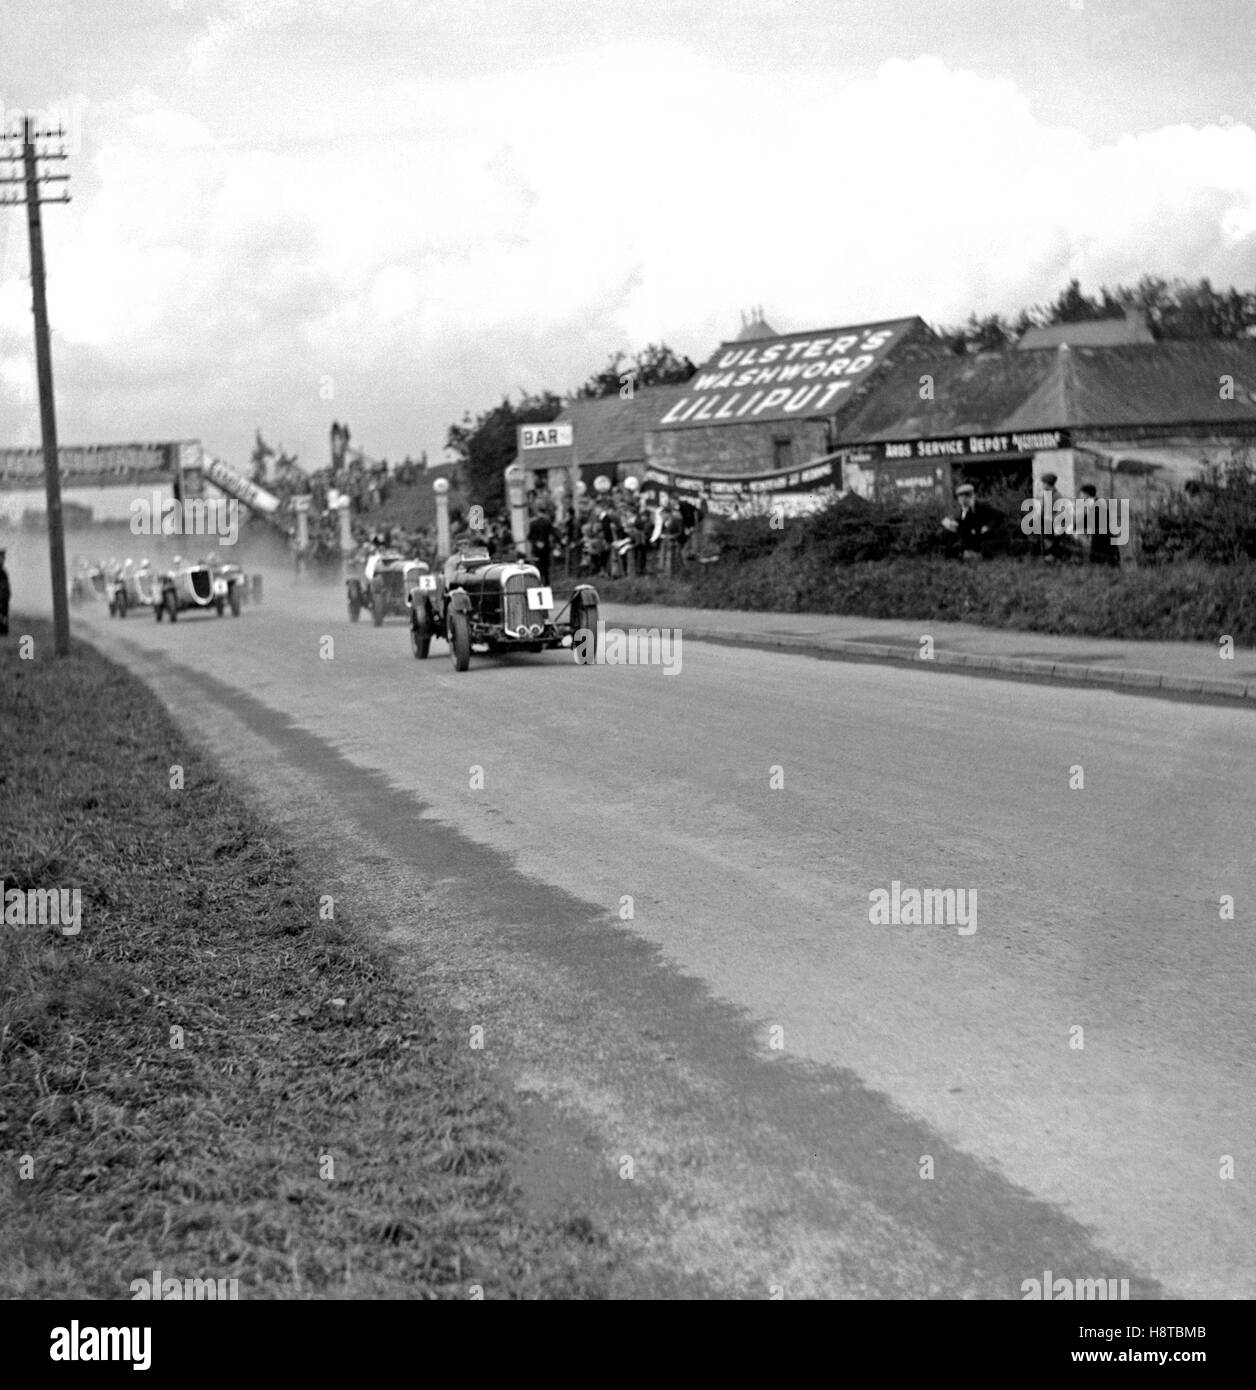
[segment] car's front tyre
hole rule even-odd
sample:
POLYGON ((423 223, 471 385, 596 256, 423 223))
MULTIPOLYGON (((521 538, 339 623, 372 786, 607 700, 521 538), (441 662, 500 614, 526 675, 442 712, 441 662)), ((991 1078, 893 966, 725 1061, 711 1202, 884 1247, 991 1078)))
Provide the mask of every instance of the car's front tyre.
POLYGON ((451 610, 448 620, 448 636, 454 668, 459 672, 465 672, 469 666, 471 651, 471 645, 468 619, 466 614, 458 610, 451 610))
POLYGON ((598 604, 594 602, 584 602, 573 606, 572 619, 572 641, 576 649, 576 664, 595 664, 598 623, 598 604), (587 630, 589 634, 583 647, 579 646, 581 633, 587 630))
POLYGON ((412 613, 410 628, 410 637, 413 655, 418 659, 428 659, 432 635, 426 613, 416 608, 412 613))

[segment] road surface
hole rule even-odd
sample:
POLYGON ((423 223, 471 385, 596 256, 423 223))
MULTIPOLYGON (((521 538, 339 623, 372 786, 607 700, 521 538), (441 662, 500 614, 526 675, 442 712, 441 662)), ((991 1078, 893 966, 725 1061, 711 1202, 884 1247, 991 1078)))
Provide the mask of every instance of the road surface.
POLYGON ((428 662, 412 659, 403 622, 349 625, 339 593, 269 576, 266 602, 237 620, 187 616, 176 626, 88 613, 79 628, 149 681, 326 869, 310 896, 330 891, 359 919, 382 923, 403 967, 446 1008, 450 1028, 485 1028, 482 1056, 514 1093, 528 1130, 517 1168, 531 1200, 547 1210, 588 1211, 628 1255, 622 1292, 808 1296, 1022 1297, 1026 1279, 1129 1277, 1132 1297, 1256 1297, 1254 1222, 1256 879, 1251 711, 689 643, 676 675, 655 666, 578 668, 564 654, 475 659, 460 676, 438 642, 428 662), (870 895, 898 890, 967 890, 968 925, 873 922, 870 895))

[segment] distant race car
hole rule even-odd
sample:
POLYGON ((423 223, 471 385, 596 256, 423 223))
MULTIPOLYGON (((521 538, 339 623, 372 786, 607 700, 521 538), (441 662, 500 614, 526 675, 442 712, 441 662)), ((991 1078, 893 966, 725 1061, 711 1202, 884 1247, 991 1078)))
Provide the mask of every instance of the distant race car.
POLYGON ((351 621, 356 621, 363 609, 370 611, 374 626, 379 627, 387 616, 406 616, 408 611, 408 596, 410 589, 416 586, 421 575, 430 575, 430 567, 423 561, 408 559, 396 552, 382 551, 369 556, 363 564, 354 563, 346 580, 349 615, 351 621))
POLYGON ((460 672, 468 669, 472 649, 478 647, 492 654, 516 651, 538 652, 571 644, 581 630, 597 631, 598 594, 591 584, 578 584, 568 602, 556 612, 552 589, 542 584, 539 570, 530 564, 493 562, 486 546, 468 544, 447 561, 442 577, 432 576, 433 584, 420 583, 410 589, 410 639, 415 658, 427 659, 433 637, 442 636, 447 640, 455 669, 460 672))
POLYGON ((109 590, 109 615, 124 619, 131 608, 154 606, 156 599, 157 579, 146 561, 137 566, 127 563, 112 581, 109 590))
POLYGON ((240 603, 248 602, 250 597, 250 580, 240 565, 234 562, 223 562, 213 553, 205 557, 202 561, 211 571, 215 579, 224 579, 230 587, 228 594, 228 602, 230 606, 230 594, 232 589, 238 588, 240 603))
POLYGON ((153 595, 154 616, 159 623, 165 614, 174 623, 181 611, 212 609, 221 617, 228 605, 234 617, 241 614, 243 579, 235 580, 217 575, 207 565, 197 562, 184 562, 177 556, 173 568, 159 576, 153 595))

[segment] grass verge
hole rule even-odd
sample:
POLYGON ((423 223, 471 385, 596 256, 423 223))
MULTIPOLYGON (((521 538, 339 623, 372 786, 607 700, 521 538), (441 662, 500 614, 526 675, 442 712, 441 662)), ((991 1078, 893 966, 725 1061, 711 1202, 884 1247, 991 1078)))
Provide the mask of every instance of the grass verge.
POLYGON ((612 1259, 585 1218, 538 1225, 523 1210, 506 1165, 512 1118, 461 1035, 455 1040, 393 976, 387 960, 352 923, 322 921, 299 858, 182 739, 159 702, 135 679, 84 645, 56 663, 48 624, 14 619, 12 637, 0 644, 0 874, 5 890, 80 889, 81 931, 68 936, 55 926, 0 926, 0 1298, 129 1298, 132 1279, 238 1279, 239 1298, 371 1297, 487 1297, 596 1297, 605 1293, 612 1259), (18 659, 18 632, 34 636, 36 660, 18 659), (170 787, 175 766, 183 768, 183 789, 170 787))

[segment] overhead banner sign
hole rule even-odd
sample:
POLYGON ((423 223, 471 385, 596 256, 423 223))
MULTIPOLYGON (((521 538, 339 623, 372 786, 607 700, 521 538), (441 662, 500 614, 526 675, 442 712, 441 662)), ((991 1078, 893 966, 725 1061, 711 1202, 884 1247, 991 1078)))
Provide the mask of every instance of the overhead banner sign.
MULTIPOLYGON (((183 451, 189 447, 189 441, 78 446, 62 446, 58 450, 60 480, 67 485, 108 486, 155 482, 170 478, 178 469, 183 451)), ((0 483, 13 487, 31 487, 42 483, 44 473, 43 448, 0 448, 0 483)))
POLYGON ((517 425, 518 439, 517 447, 519 451, 555 448, 570 448, 573 444, 573 425, 570 423, 550 424, 517 425))
POLYGON ((203 457, 203 474, 207 479, 226 493, 252 509, 267 513, 275 513, 280 507, 280 499, 257 485, 221 461, 206 453, 203 457))
POLYGON ((911 318, 867 325, 725 343, 682 389, 683 393, 651 426, 658 429, 812 418, 835 413, 858 384, 875 368, 918 321, 911 318))

